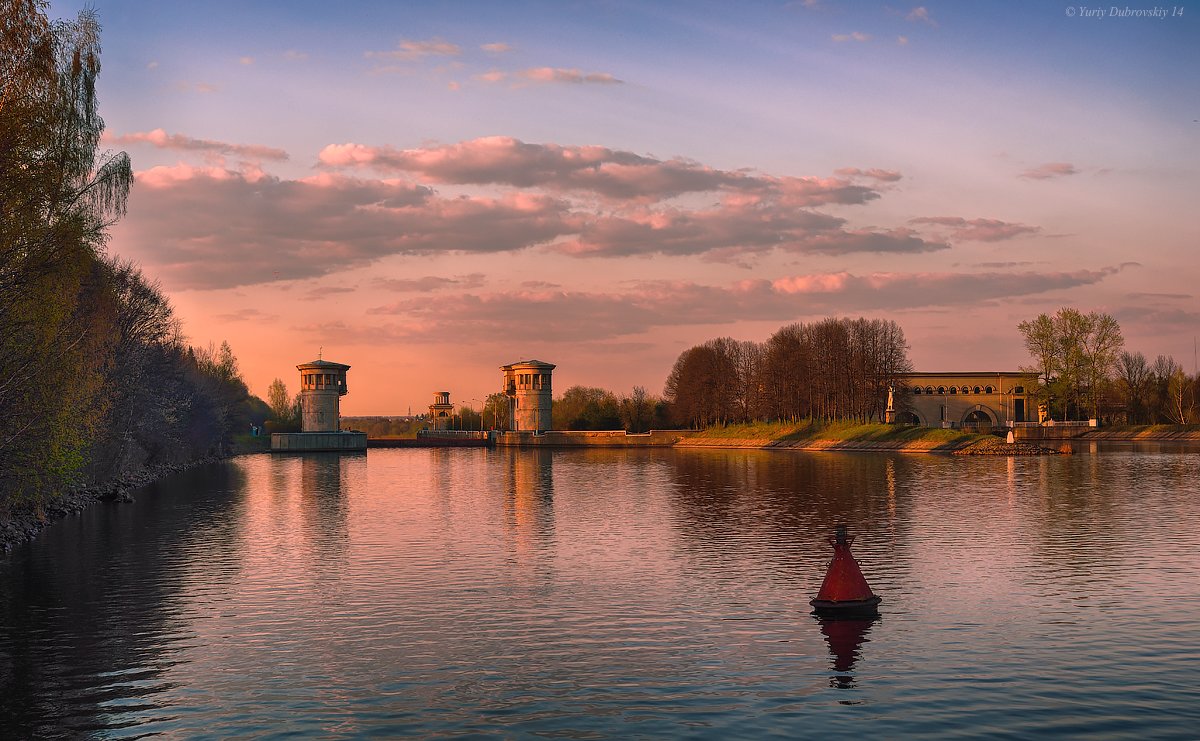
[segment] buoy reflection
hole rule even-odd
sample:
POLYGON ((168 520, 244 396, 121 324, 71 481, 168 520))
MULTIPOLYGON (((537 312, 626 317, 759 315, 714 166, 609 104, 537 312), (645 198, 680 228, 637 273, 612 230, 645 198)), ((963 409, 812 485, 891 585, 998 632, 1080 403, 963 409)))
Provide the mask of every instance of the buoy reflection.
POLYGON ((855 679, 852 673, 857 662, 861 656, 863 644, 869 642, 867 635, 879 618, 843 618, 818 616, 817 621, 829 647, 832 662, 831 666, 833 673, 830 680, 830 687, 848 689, 855 687, 855 679))

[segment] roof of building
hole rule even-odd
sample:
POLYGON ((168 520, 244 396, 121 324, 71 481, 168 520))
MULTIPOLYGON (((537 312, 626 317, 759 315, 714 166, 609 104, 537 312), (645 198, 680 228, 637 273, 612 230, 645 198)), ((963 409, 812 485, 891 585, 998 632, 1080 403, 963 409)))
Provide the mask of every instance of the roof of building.
POLYGON ((500 367, 503 370, 507 370, 519 367, 523 368, 528 367, 533 367, 550 370, 555 368, 556 365, 533 359, 529 360, 523 360, 508 364, 500 367))
POLYGON ((1018 371, 952 371, 948 372, 912 372, 901 374, 902 377, 907 377, 911 378, 918 377, 926 378, 935 377, 947 377, 951 376, 962 377, 977 377, 982 378, 1003 376, 1008 377, 1014 376, 1025 377, 1032 377, 1038 375, 1034 372, 1018 371))
POLYGON ((334 362, 320 359, 297 365, 297 370, 314 369, 329 369, 348 370, 351 366, 334 362))

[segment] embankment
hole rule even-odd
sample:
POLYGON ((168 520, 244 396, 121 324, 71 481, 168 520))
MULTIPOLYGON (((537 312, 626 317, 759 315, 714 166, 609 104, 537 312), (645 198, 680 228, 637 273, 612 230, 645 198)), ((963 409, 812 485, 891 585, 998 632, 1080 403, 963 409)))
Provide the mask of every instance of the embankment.
POLYGON ((810 421, 797 424, 784 423, 741 425, 708 428, 676 443, 676 448, 781 449, 826 452, 891 452, 972 455, 1031 455, 1058 454, 1059 450, 1028 444, 1007 444, 991 436, 936 428, 911 427, 880 424, 823 423, 810 421))
POLYGON ((50 501, 37 506, 17 506, 7 513, 0 515, 0 553, 6 553, 15 546, 33 538, 44 528, 68 515, 78 513, 97 502, 128 503, 134 501, 130 492, 172 474, 200 465, 221 461, 235 455, 264 452, 261 445, 239 445, 230 454, 210 456, 185 462, 172 463, 145 467, 137 471, 107 482, 71 489, 50 501))
POLYGON ((1135 442, 1170 441, 1200 441, 1200 425, 1130 425, 1126 426, 1113 426, 1092 430, 1080 436, 1077 440, 1088 441, 1135 442))

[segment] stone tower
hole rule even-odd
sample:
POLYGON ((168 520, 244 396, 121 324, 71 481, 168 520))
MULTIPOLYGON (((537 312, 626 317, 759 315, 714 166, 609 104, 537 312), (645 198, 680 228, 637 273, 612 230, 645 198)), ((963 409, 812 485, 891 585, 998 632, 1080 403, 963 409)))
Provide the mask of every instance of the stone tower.
POLYGON ((540 432, 550 430, 552 425, 551 409, 552 399, 551 373, 555 365, 535 360, 527 360, 503 366, 504 392, 509 399, 510 429, 518 431, 531 431, 540 432))
POLYGON ((453 404, 450 401, 450 392, 446 391, 434 392, 434 403, 429 406, 430 428, 437 430, 447 429, 454 412, 453 404))
POLYGON ((301 388, 299 393, 302 416, 302 432, 336 432, 340 430, 340 396, 347 393, 346 372, 351 366, 318 359, 314 361, 296 366, 301 374, 301 388))

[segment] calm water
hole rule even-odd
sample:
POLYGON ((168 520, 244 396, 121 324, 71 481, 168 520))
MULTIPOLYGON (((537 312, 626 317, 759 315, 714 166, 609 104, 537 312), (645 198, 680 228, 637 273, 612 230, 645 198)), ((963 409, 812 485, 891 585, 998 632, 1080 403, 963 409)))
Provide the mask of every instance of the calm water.
POLYGON ((0 559, 0 736, 213 737, 286 735, 655 737, 1066 736, 1198 738, 1200 728, 1200 452, 1142 447, 1086 450, 1074 457, 1023 459, 778 452, 375 450, 364 456, 247 457, 179 475, 138 492, 136 505, 101 505, 48 529, 38 540, 0 559), (808 613, 830 552, 823 538, 841 520, 859 536, 854 549, 883 604, 877 621, 822 623, 808 613))

